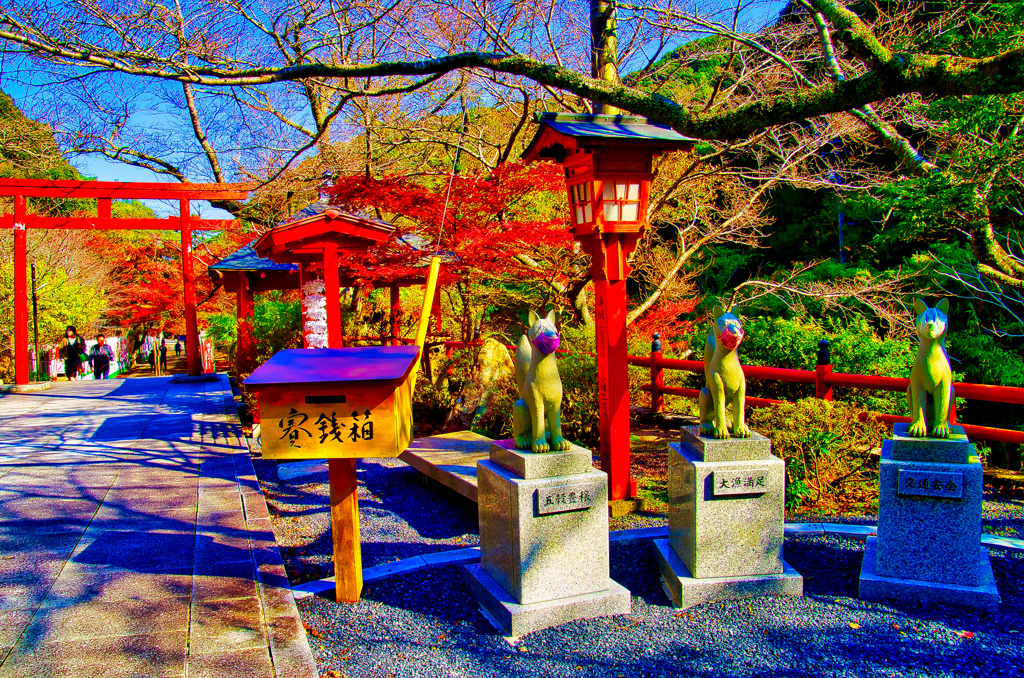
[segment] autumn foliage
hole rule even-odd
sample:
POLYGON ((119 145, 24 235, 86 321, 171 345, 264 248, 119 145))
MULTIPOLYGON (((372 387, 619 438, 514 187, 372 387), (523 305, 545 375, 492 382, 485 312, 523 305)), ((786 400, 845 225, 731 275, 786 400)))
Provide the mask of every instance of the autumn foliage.
POLYGON ((520 163, 506 163, 484 175, 443 177, 432 183, 399 176, 377 178, 355 175, 338 178, 331 192, 331 201, 348 211, 380 212, 397 224, 400 235, 364 256, 352 257, 345 264, 362 277, 371 280, 385 280, 421 272, 424 258, 437 252, 446 257, 442 284, 468 275, 499 276, 509 273, 531 276, 552 273, 525 267, 512 257, 521 254, 533 254, 546 249, 572 250, 572 242, 559 201, 565 190, 560 168, 549 164, 525 166, 520 163))

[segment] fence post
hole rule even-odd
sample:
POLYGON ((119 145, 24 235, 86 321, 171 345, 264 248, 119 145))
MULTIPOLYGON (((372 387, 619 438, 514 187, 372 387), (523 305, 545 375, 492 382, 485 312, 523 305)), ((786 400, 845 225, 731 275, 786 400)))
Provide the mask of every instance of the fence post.
POLYGON ((815 397, 821 399, 828 401, 832 401, 833 397, 832 390, 832 386, 825 381, 825 375, 832 373, 832 366, 828 339, 821 339, 818 344, 818 350, 816 364, 816 388, 815 397))
POLYGON ((660 339, 660 333, 654 333, 652 338, 651 351, 650 381, 651 393, 651 410, 655 413, 660 413, 664 411, 664 397, 661 388, 664 384, 663 379, 663 369, 658 363, 662 356, 662 345, 660 339))

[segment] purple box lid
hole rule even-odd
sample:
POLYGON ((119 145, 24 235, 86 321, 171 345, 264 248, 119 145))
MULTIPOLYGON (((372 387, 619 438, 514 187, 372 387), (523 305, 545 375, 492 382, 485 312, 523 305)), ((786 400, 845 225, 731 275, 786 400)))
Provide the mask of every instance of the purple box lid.
POLYGON ((313 349, 285 349, 280 351, 253 372, 244 382, 245 386, 257 388, 261 386, 337 383, 359 381, 391 381, 404 379, 416 361, 420 349, 416 346, 374 346, 368 347, 313 349))

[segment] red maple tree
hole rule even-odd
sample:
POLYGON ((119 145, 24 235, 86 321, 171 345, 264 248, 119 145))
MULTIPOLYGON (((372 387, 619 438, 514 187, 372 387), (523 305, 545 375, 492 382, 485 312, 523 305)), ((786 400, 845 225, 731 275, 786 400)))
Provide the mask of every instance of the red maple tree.
POLYGON ((514 256, 532 253, 544 248, 572 249, 572 240, 566 227, 565 215, 554 207, 565 188, 560 168, 550 164, 525 166, 521 163, 506 163, 481 176, 456 175, 431 184, 400 176, 377 178, 355 175, 338 177, 331 191, 331 202, 349 211, 378 211, 391 216, 399 227, 395 236, 387 242, 345 262, 357 276, 369 281, 385 282, 398 277, 421 274, 425 258, 436 252, 445 257, 441 283, 446 284, 472 273, 493 276, 510 273, 531 277, 549 275, 553 272, 521 264, 514 256), (548 209, 537 209, 540 202, 548 209))

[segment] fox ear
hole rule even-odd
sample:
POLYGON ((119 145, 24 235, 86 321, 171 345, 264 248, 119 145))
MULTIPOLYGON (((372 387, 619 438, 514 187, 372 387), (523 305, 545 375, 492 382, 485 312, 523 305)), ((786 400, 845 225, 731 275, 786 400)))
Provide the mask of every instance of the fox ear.
POLYGON ((555 324, 556 318, 555 310, 551 309, 547 314, 545 318, 549 323, 555 324))
POLYGON ((531 310, 529 312, 529 325, 531 326, 537 323, 540 319, 538 314, 535 311, 531 310))
POLYGON ((949 302, 948 298, 944 298, 938 302, 935 308, 944 314, 944 315, 948 315, 949 309, 949 302))
POLYGON ((915 299, 914 305, 914 309, 915 315, 921 315, 928 308, 924 301, 920 299, 915 299))
POLYGON ((738 317, 739 317, 738 306, 739 305, 734 305, 730 310, 729 308, 729 313, 730 313, 738 317))
POLYGON ((713 308, 713 317, 717 319, 726 313, 720 305, 716 304, 713 308))

